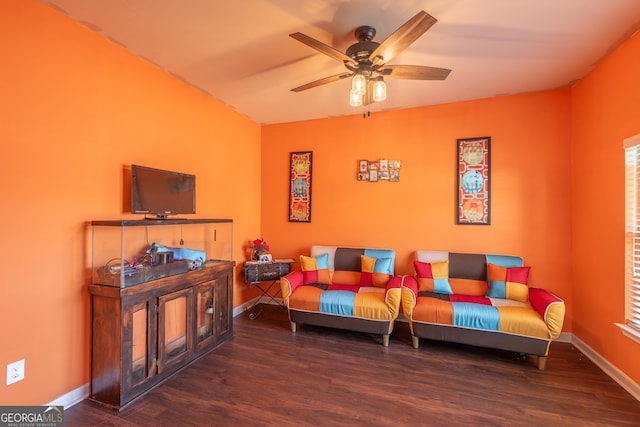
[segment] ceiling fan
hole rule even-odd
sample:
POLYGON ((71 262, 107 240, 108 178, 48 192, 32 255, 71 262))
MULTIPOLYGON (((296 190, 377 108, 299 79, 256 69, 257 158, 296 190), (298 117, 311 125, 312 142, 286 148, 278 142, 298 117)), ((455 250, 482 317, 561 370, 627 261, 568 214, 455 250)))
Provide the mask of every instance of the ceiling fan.
POLYGON ((292 89, 293 92, 299 92, 353 76, 350 97, 350 105, 355 106, 366 105, 386 99, 386 85, 383 77, 413 80, 444 80, 450 73, 451 69, 411 65, 386 65, 386 63, 409 46, 437 22, 435 18, 422 10, 395 31, 381 43, 373 41, 376 31, 374 27, 368 26, 359 26, 354 33, 358 42, 352 45, 343 53, 334 48, 304 34, 297 32, 289 35, 293 38, 336 60, 343 62, 348 71, 314 81, 292 89))

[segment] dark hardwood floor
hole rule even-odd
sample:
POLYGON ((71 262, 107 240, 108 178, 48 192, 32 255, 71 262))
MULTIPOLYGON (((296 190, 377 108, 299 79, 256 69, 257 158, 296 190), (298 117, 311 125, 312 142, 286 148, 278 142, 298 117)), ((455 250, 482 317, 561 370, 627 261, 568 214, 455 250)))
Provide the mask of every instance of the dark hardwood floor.
POLYGON ((419 350, 413 349, 407 323, 397 323, 389 348, 383 347, 380 336, 300 325, 297 334, 292 334, 285 310, 276 306, 262 306, 265 311, 254 321, 245 313, 235 318, 235 337, 171 378, 120 413, 107 409, 89 401, 84 401, 65 411, 65 426, 293 426, 450 426, 454 425, 529 426, 640 426, 640 403, 570 344, 553 342, 545 371, 539 371, 531 360, 521 360, 514 353, 422 340, 419 350))

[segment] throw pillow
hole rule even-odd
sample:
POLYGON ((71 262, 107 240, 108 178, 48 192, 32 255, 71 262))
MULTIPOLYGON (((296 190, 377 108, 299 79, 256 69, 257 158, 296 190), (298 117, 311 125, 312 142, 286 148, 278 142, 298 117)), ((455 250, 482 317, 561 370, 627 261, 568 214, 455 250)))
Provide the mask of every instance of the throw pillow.
POLYGON ((414 262, 414 266, 418 283, 418 291, 420 292, 424 291, 448 294, 452 294, 453 292, 448 279, 449 275, 449 261, 447 260, 435 262, 423 262, 415 260, 414 262))
POLYGON ((377 258, 361 255, 361 269, 360 286, 372 286, 385 287, 392 276, 385 272, 391 271, 391 264, 393 260, 392 258, 377 258))
POLYGON ((526 303, 529 299, 528 278, 530 270, 529 266, 519 267, 503 267, 491 263, 487 263, 488 275, 488 291, 486 296, 490 298, 496 298, 509 299, 526 303))
POLYGON ((300 258, 301 269, 303 274, 303 282, 305 285, 314 283, 331 284, 331 276, 328 267, 328 252, 314 257, 310 257, 301 255, 300 258))

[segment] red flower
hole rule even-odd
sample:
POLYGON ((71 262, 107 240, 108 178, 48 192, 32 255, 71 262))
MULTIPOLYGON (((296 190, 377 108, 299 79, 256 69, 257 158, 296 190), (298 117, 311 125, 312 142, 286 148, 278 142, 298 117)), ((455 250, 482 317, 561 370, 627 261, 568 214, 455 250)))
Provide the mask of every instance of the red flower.
POLYGON ((260 252, 265 252, 270 250, 269 246, 265 240, 261 238, 253 241, 250 246, 253 251, 260 252))

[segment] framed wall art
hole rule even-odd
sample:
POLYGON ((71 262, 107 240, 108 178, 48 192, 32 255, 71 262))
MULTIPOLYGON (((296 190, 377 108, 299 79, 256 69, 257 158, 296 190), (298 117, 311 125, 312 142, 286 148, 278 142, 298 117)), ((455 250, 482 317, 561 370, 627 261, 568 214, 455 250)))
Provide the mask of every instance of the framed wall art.
POLYGON ((311 222, 312 159, 312 151, 307 151, 303 152, 290 152, 290 182, 289 205, 289 222, 311 222))
POLYGON ((456 144, 457 170, 456 224, 490 225, 490 149, 491 137, 479 137, 475 138, 458 139, 456 144))
POLYGON ((379 160, 359 160, 358 165, 357 180, 362 181, 375 182, 382 181, 399 182, 399 170, 401 166, 401 160, 378 159, 379 160))

